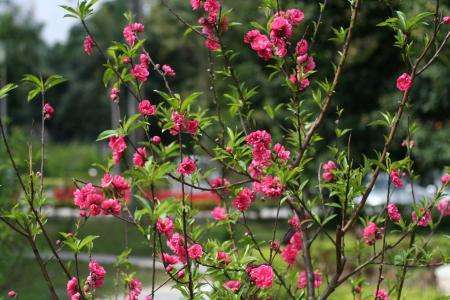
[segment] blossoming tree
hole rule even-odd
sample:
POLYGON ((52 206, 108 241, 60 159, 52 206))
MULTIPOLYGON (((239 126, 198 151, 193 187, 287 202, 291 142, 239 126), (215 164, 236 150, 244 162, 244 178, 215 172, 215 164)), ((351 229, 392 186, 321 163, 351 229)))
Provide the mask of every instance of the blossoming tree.
MULTIPOLYGON (((302 9, 283 7, 282 1, 267 0, 256 3, 265 13, 266 23, 238 24, 219 0, 191 0, 192 13, 199 17, 198 24, 189 24, 164 0, 164 4, 177 20, 186 26, 187 32, 202 37, 209 54, 209 90, 206 95, 217 107, 214 113, 195 104, 201 92, 186 94, 177 91, 170 78, 177 76, 173 67, 156 61, 145 47, 145 27, 128 14, 122 41, 109 46, 99 45, 89 29, 89 20, 95 0, 83 0, 75 7, 62 6, 68 16, 79 19, 87 33, 82 47, 88 56, 98 50, 105 68, 103 82, 108 86, 110 105, 118 106, 122 92, 130 93, 138 105, 139 113, 131 116, 121 115, 120 126, 100 133, 98 141, 107 140, 111 153, 109 163, 98 167, 103 173, 101 182, 75 181, 74 203, 81 211, 72 232, 63 234, 59 243, 50 239, 45 226, 46 217, 40 209, 46 202, 44 192, 45 122, 57 113, 45 99, 48 90, 66 80, 57 74, 48 78, 26 75, 23 81, 32 86, 28 101, 40 96, 42 111, 42 139, 39 171, 35 171, 30 154, 30 168, 26 174, 21 174, 4 131, 3 119, 0 123, 3 142, 24 193, 19 203, 0 213, 0 220, 28 241, 53 300, 59 297, 36 242, 36 237, 42 234, 67 281, 67 296, 71 299, 92 299, 108 277, 108 271, 94 259, 89 262, 86 278, 81 275, 85 270, 79 270, 78 256, 82 251, 93 252, 96 236, 82 236, 79 230, 83 224, 100 215, 114 216, 114 221, 127 223, 140 233, 151 249, 154 263, 160 260, 174 286, 188 299, 326 299, 345 283, 352 285, 352 293, 359 298, 364 293, 376 299, 401 298, 407 271, 411 267, 445 263, 446 259, 417 249, 425 249, 442 218, 450 215, 450 202, 444 195, 450 176, 445 174, 431 199, 414 199, 410 216, 403 215, 391 199, 392 190, 405 188, 404 178, 414 175, 413 143, 406 143, 406 155, 402 160, 392 161, 389 152, 405 111, 415 104, 410 94, 414 84, 443 51, 450 36, 450 17, 444 17, 437 0, 434 11, 410 15, 398 12, 381 24, 379 30, 392 29, 395 34, 395 43, 404 58, 404 72, 391 87, 398 90, 396 112, 384 112, 374 125, 382 127, 385 140, 375 158, 365 158, 362 165, 353 164, 354 154, 350 152, 351 128, 342 128, 337 123, 334 129, 336 143, 330 143, 329 162, 316 162, 314 148, 321 139, 318 131, 333 106, 333 98, 344 71, 362 4, 362 0, 348 0, 349 20, 345 28, 336 31, 333 39, 341 45, 332 66, 334 74, 331 78, 317 78, 314 56, 318 51, 315 42, 328 1, 320 3, 318 15, 308 17, 316 20, 308 25, 302 9), (248 30, 241 40, 273 71, 269 76, 281 78, 281 88, 288 90, 292 96, 284 100, 291 127, 284 129, 286 139, 274 141, 269 131, 260 128, 253 121, 254 110, 250 107, 257 90, 247 86, 235 67, 236 52, 225 45, 224 38, 234 26, 247 26, 248 30), (247 220, 248 211, 261 199, 277 207, 277 219, 267 229, 273 233, 270 240, 260 240, 247 220), (190 196, 191 190, 210 191, 220 197, 220 204, 211 211, 211 217, 206 227, 198 224, 190 196), (368 216, 362 212, 381 172, 389 173, 385 207, 379 215, 368 216), (323 269, 317 268, 319 258, 311 249, 319 237, 324 237, 333 247, 336 258, 323 269), (168 179, 179 182, 182 199, 158 199, 156 191, 159 184, 168 179), (281 207, 288 207, 292 216, 288 221, 289 231, 282 242, 277 239, 281 207), (163 78, 165 89, 146 96, 143 87, 156 76, 163 78), (358 257, 347 256, 349 235, 357 235, 362 226, 362 241, 357 243, 358 257), (225 228, 228 234, 226 241, 203 235, 208 228, 225 228), (371 268, 377 273, 372 290, 364 290, 364 271, 371 268), (61 248, 74 252, 75 265, 70 268, 59 255, 61 248), (198 167, 196 158, 201 155, 210 157, 218 166, 198 167), (218 80, 230 83, 229 92, 222 96, 215 91, 218 80), (419 242, 415 237, 419 226, 429 230, 431 237, 419 242), (150 125, 157 125, 172 138, 164 139, 150 131, 150 125), (313 165, 318 168, 318 180, 306 177, 305 168, 313 165), (387 282, 384 276, 388 265, 398 270, 394 280, 387 282), (237 124, 228 124, 223 120, 226 113, 237 116, 237 124), (428 33, 418 40, 410 33, 419 28, 428 33), (238 238, 234 233, 235 226, 244 227, 246 235, 238 238), (135 141, 128 136, 137 131, 143 132, 143 140, 135 141), (212 168, 222 175, 216 178, 208 178, 212 168), (223 68, 214 64, 213 56, 223 61, 223 68), (125 161, 126 152, 132 153, 132 163, 125 161), (136 200, 139 205, 134 212, 129 204, 136 200), (326 228, 329 223, 336 224, 334 232, 326 228), (371 181, 365 186, 364 179, 368 175, 371 181), (433 218, 432 211, 437 211, 439 218, 433 218), (394 228, 398 232, 388 239, 394 228)), ((154 267, 151 293, 142 295, 142 282, 132 273, 121 270, 127 299, 152 299, 157 289, 154 267)), ((0 98, 17 87, 10 83, 0 90, 0 98)), ((121 257, 123 262, 128 258, 126 251, 121 257)), ((8 295, 15 298, 18 293, 11 291, 8 295)), ((338 117, 346 112, 337 110, 338 117)))

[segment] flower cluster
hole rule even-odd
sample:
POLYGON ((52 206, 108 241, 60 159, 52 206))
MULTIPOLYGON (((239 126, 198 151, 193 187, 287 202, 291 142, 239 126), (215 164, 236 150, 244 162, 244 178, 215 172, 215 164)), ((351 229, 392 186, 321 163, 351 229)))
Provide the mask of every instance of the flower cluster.
POLYGON ((401 178, 403 174, 399 173, 399 171, 397 170, 392 170, 390 174, 390 179, 392 183, 394 186, 395 187, 400 189, 403 188, 404 185, 403 182, 401 178))
POLYGON ((93 52, 94 42, 92 37, 93 36, 87 35, 84 40, 83 45, 84 52, 88 55, 91 55, 93 52))
POLYGON ((146 160, 148 156, 147 152, 145 147, 141 147, 139 148, 138 148, 133 156, 133 162, 136 167, 140 167, 144 166, 146 160))
POLYGON ((197 168, 196 164, 194 160, 188 157, 185 157, 182 162, 178 165, 177 172, 183 175, 190 175, 195 172, 197 168))
POLYGON ((239 290, 241 285, 240 281, 236 280, 227 280, 223 285, 225 288, 235 293, 239 290))
POLYGON ((79 291, 78 290, 78 281, 76 277, 72 277, 67 283, 66 287, 66 291, 67 295, 70 300, 77 300, 81 299, 81 296, 79 291))
POLYGON ((113 136, 109 138, 109 148, 111 149, 113 156, 113 160, 115 164, 119 164, 124 152, 127 147, 127 145, 123 136, 113 136))
POLYGON ((238 210, 242 212, 246 211, 250 206, 251 204, 255 199, 255 193, 251 190, 248 188, 243 188, 234 199, 232 203, 233 207, 238 210))
POLYGON ((391 221, 395 223, 399 222, 401 219, 401 215, 396 205, 392 203, 390 203, 389 205, 388 203, 387 209, 388 215, 391 221))
POLYGON ((198 134, 197 133, 199 127, 199 123, 198 121, 194 119, 189 119, 187 118, 182 114, 176 111, 172 113, 171 119, 173 123, 173 125, 171 129, 170 128, 170 133, 175 136, 176 135, 180 134, 182 132, 186 132, 192 135, 198 134))
POLYGON ((406 73, 403 73, 402 75, 398 77, 397 82, 397 89, 401 91, 401 92, 405 92, 409 90, 412 86, 412 79, 410 75, 406 73))
POLYGON ((290 9, 286 11, 280 11, 276 13, 269 25, 270 32, 268 36, 263 34, 258 29, 251 30, 244 35, 244 43, 249 44, 252 49, 257 53, 259 57, 265 60, 269 60, 272 56, 285 57, 287 53, 287 49, 290 43, 290 40, 293 34, 294 27, 300 24, 304 18, 304 13, 298 9, 290 9))
POLYGON ((282 250, 281 256, 284 261, 289 265, 291 265, 295 264, 297 255, 301 251, 303 244, 302 236, 300 231, 296 231, 292 236, 289 241, 288 245, 282 250))
POLYGON ((438 211, 439 211, 442 216, 450 216, 450 200, 447 198, 442 198, 444 199, 440 200, 437 206, 438 211))
POLYGON ((269 288, 272 286, 274 277, 274 273, 272 267, 269 265, 264 264, 256 267, 251 266, 247 268, 247 273, 249 276, 251 280, 258 288, 262 289, 269 288))
POLYGON ((43 107, 43 111, 44 119, 47 120, 52 118, 54 113, 54 109, 49 103, 45 103, 43 107))
POLYGON ((120 92, 121 91, 117 88, 113 87, 110 91, 110 95, 109 97, 111 101, 116 102, 119 100, 120 92))
POLYGON ((304 38, 297 43, 296 48, 296 53, 295 51, 297 65, 296 66, 295 73, 291 75, 289 79, 293 84, 297 85, 299 90, 303 91, 309 87, 310 83, 308 77, 313 70, 314 72, 316 65, 314 58, 308 54, 308 50, 309 46, 307 41, 304 38))
POLYGON ((168 217, 163 217, 165 218, 158 218, 156 225, 156 228, 159 233, 162 234, 166 235, 166 237, 170 238, 172 235, 174 230, 174 226, 172 218, 168 217))
POLYGON ((225 208, 224 207, 216 206, 211 212, 211 214, 214 220, 219 221, 220 221, 224 220, 228 218, 228 215, 225 208))
POLYGON ((220 50, 220 43, 217 36, 216 32, 220 30, 220 31, 224 32, 228 30, 228 21, 226 16, 221 16, 220 21, 220 26, 218 23, 218 18, 221 6, 217 0, 191 0, 190 2, 193 10, 198 10, 202 7, 205 12, 205 16, 200 18, 198 22, 202 27, 202 32, 206 38, 205 42, 205 46, 212 51, 220 50))
POLYGON ((367 245, 373 245, 376 241, 377 240, 381 239, 382 235, 382 229, 378 228, 378 226, 373 222, 369 222, 363 231, 363 236, 364 240, 367 245))
POLYGON ((134 278, 130 280, 128 284, 128 294, 125 299, 126 300, 138 300, 140 293, 141 295, 142 289, 142 285, 141 281, 136 278, 134 278))
POLYGON ((420 208, 419 211, 419 216, 421 216, 419 220, 416 212, 414 211, 412 212, 411 217, 414 223, 417 223, 418 226, 423 227, 427 227, 430 223, 432 219, 432 217, 430 211, 425 209, 426 208, 420 208))
POLYGON ((91 260, 88 265, 89 271, 89 276, 88 276, 86 281, 89 286, 90 287, 95 289, 100 287, 103 285, 106 272, 104 268, 97 261, 91 260))
POLYGON ((144 32, 144 25, 140 23, 133 23, 126 25, 123 31, 123 36, 128 45, 133 46, 137 40, 138 39, 137 34, 138 33, 140 33, 144 32))
MULTIPOLYGON (((297 287, 301 289, 305 289, 307 286, 307 281, 308 283, 307 276, 307 275, 305 271, 303 271, 298 275, 297 287)), ((319 288, 321 285, 323 281, 323 278, 321 273, 317 271, 316 270, 313 274, 314 280, 314 288, 319 288)))
POLYGON ((334 180, 335 177, 334 172, 337 168, 335 163, 332 161, 328 161, 328 162, 322 165, 322 171, 323 169, 322 177, 326 182, 330 182, 334 180))
POLYGON ((176 75, 176 73, 170 65, 165 64, 165 65, 162 66, 162 69, 164 76, 169 77, 175 77, 176 75))
POLYGON ((147 117, 149 116, 152 116, 156 114, 156 106, 151 104, 150 100, 146 99, 143 99, 139 104, 138 106, 140 114, 147 117))

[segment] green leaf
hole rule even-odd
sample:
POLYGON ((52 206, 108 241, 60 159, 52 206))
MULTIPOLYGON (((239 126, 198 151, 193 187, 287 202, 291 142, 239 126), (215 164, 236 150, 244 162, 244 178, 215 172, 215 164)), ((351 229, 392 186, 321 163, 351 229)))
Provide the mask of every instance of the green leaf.
POLYGON ((0 99, 2 99, 6 97, 10 91, 11 91, 17 88, 18 86, 15 84, 9 83, 11 84, 7 84, 0 89, 0 99))
POLYGON ((28 94, 27 99, 28 102, 32 100, 40 93, 40 89, 39 88, 35 88, 35 89, 30 90, 28 94))
POLYGON ((102 132, 101 132, 97 138, 96 142, 97 141, 99 141, 104 140, 110 137, 118 135, 118 134, 117 130, 106 130, 102 132))
POLYGON ((78 247, 78 251, 82 251, 83 248, 88 245, 90 249, 91 247, 92 249, 92 242, 100 236, 90 235, 89 235, 79 242, 78 247))
POLYGON ((21 81, 23 82, 27 82, 32 84, 33 86, 38 87, 39 87, 42 91, 44 87, 42 79, 34 75, 30 74, 25 74, 22 79, 21 81))
POLYGON ((63 76, 59 75, 52 75, 46 80, 44 86, 45 90, 48 90, 57 85, 67 81, 63 76))

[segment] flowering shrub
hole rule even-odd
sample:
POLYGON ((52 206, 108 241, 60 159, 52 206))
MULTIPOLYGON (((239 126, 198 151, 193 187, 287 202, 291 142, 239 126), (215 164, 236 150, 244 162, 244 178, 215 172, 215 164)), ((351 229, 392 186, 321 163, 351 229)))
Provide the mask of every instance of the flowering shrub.
MULTIPOLYGON (((266 16, 264 23, 243 24, 248 30, 241 40, 273 70, 271 78, 278 77, 291 95, 285 104, 291 123, 284 140, 275 140, 269 130, 260 128, 253 121, 254 110, 248 109, 257 89, 247 88, 234 65, 236 53, 225 46, 224 37, 238 22, 228 22, 234 16, 217 0, 191 0, 192 13, 199 17, 198 26, 187 22, 165 2, 171 13, 194 33, 203 38, 208 52, 224 62, 223 69, 212 64, 210 72, 210 96, 217 107, 216 115, 195 104, 201 92, 189 94, 177 93, 170 78, 177 76, 174 67, 154 61, 144 42, 145 27, 128 15, 122 42, 116 42, 105 51, 90 32, 88 21, 96 1, 80 1, 77 7, 63 6, 68 16, 79 19, 87 34, 81 47, 88 56, 98 50, 105 68, 103 80, 108 87, 111 105, 119 105, 121 91, 126 91, 133 97, 139 109, 139 114, 121 117, 120 125, 99 134, 98 141, 107 141, 111 153, 108 164, 98 167, 103 173, 101 183, 77 181, 73 199, 81 214, 72 233, 62 233, 62 243, 56 244, 48 237, 40 207, 45 204, 44 185, 44 141, 42 137, 42 159, 39 172, 30 168, 27 181, 18 169, 0 121, 1 131, 12 164, 24 193, 22 203, 30 210, 20 210, 15 206, 1 214, 1 220, 29 242, 53 299, 59 298, 36 244, 35 236, 42 233, 67 280, 67 296, 71 299, 91 299, 112 272, 91 259, 86 277, 80 276, 76 255, 84 251, 93 252, 96 236, 83 236, 79 230, 81 224, 101 215, 113 216, 115 221, 132 225, 150 245, 154 261, 160 260, 174 285, 186 298, 265 299, 326 299, 342 284, 349 282, 355 294, 363 293, 364 270, 377 266, 376 289, 367 292, 377 299, 388 299, 390 293, 401 297, 407 269, 412 266, 427 266, 433 259, 445 264, 445 258, 426 255, 411 250, 428 245, 428 241, 417 241, 414 237, 418 227, 427 228, 433 234, 443 217, 450 215, 449 200, 444 195, 450 176, 445 174, 432 199, 414 199, 410 218, 403 214, 391 201, 391 190, 405 188, 404 179, 414 175, 414 164, 410 146, 404 158, 394 162, 389 154, 405 109, 414 104, 409 95, 419 77, 438 57, 449 37, 448 17, 443 17, 438 5, 434 13, 424 12, 410 17, 400 12, 378 25, 395 31, 396 45, 405 59, 405 71, 392 85, 393 92, 397 88, 398 105, 395 114, 385 113, 373 125, 382 127, 386 138, 376 159, 365 159, 362 165, 355 165, 349 147, 340 147, 342 141, 350 145, 350 128, 334 127, 337 143, 330 143, 329 161, 317 163, 318 179, 306 178, 305 167, 315 164, 314 149, 320 138, 318 131, 332 106, 333 96, 343 74, 361 7, 361 0, 349 0, 350 20, 345 29, 335 31, 334 41, 340 44, 331 80, 317 76, 315 59, 315 35, 319 33, 325 1, 318 16, 307 16, 298 8, 281 8, 279 1, 265 0, 261 4, 266 16), (260 240, 247 221, 248 211, 260 200, 277 207, 277 217, 273 225, 267 225, 273 234, 270 240, 260 240), (196 222, 197 211, 193 208, 188 189, 212 192, 220 199, 205 227, 196 222), (385 207, 379 215, 364 216, 364 207, 381 171, 389 174, 385 207), (311 249, 319 236, 327 239, 334 249, 336 259, 325 268, 318 270, 317 257, 311 249), (156 189, 169 178, 180 184, 181 199, 160 200, 156 189), (292 215, 288 222, 289 230, 283 241, 276 240, 281 207, 288 207, 292 215), (214 166, 204 167, 197 163, 198 155, 206 155, 219 164, 220 177, 211 180, 208 176, 214 166), (164 81, 165 91, 155 91, 150 101, 144 93, 145 84, 159 76, 164 81), (354 234, 364 242, 358 244, 359 258, 347 256, 345 239, 354 234), (206 230, 223 227, 228 234, 228 240, 223 241, 214 237, 202 238, 206 230), (74 252, 76 269, 70 268, 58 255, 61 248, 74 252), (214 91, 218 79, 233 85, 223 99, 214 91), (400 269, 392 283, 384 281, 385 268, 388 264, 400 269), (224 124, 223 114, 227 103, 231 115, 237 115, 240 124, 224 124), (427 38, 414 39, 410 33, 418 28, 431 32, 427 38), (157 126, 170 137, 166 141, 150 130, 150 125, 157 126), (238 238, 232 229, 241 225, 247 234, 238 238), (305 20, 317 18, 312 36, 305 20), (144 139, 135 142, 130 136, 137 131, 143 132, 144 139), (387 241, 392 227, 400 232, 387 241), (130 201, 138 201, 139 207, 132 212, 130 201), (327 224, 336 224, 334 234, 326 229, 327 224), (132 155, 132 164, 126 163, 126 152, 132 155), (400 242, 409 238, 410 242, 406 249, 400 242), (432 218, 435 211, 440 213, 439 219, 432 218), (439 44, 442 31, 447 33, 439 44), (367 186, 362 180, 371 177, 367 186), (398 254, 390 261, 390 253, 398 254), (212 289, 202 289, 207 283, 212 289)), ((45 124, 56 112, 45 99, 47 91, 64 80, 61 76, 41 77, 26 75, 23 81, 32 86, 28 100, 41 96, 43 137, 45 124)), ((142 293, 142 283, 134 274, 120 269, 127 299, 137 299, 142 293)), ((154 279, 146 299, 152 299, 157 288, 154 279)), ((17 87, 11 84, 1 88, 0 97, 17 87)), ((129 252, 119 256, 125 264, 129 252)))

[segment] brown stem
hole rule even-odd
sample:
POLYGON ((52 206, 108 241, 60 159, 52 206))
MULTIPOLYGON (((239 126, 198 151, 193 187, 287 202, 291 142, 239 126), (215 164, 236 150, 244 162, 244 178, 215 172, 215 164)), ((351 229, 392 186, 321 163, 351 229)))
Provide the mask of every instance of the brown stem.
POLYGON ((33 253, 40 268, 42 274, 45 280, 51 295, 51 299, 54 300, 58 299, 58 297, 55 290, 49 274, 47 269, 42 258, 30 231, 29 227, 28 230, 27 239, 32 249, 33 253))

